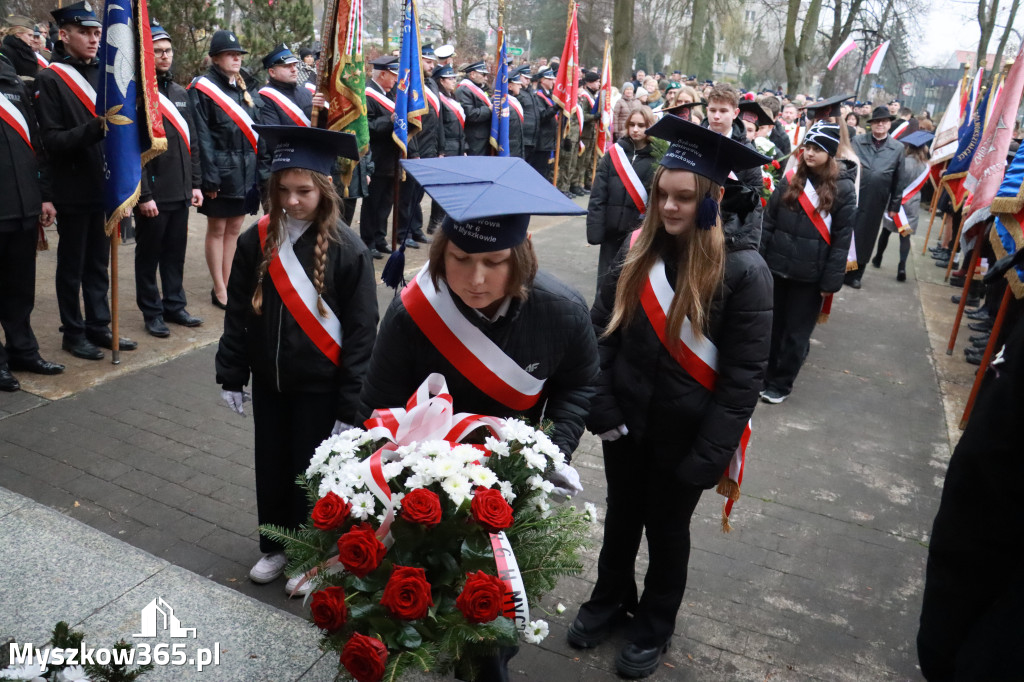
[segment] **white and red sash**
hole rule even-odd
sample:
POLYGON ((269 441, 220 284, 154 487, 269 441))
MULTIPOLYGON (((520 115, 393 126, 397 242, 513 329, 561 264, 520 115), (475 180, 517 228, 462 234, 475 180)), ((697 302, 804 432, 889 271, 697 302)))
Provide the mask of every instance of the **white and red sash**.
POLYGON ((923 187, 927 182, 930 175, 930 168, 927 168, 905 188, 902 194, 901 206, 894 220, 896 226, 900 235, 905 236, 911 233, 910 223, 904 207, 923 187))
POLYGON ((440 116, 440 103, 437 95, 428 87, 424 86, 423 89, 423 93, 425 98, 434 111, 436 115, 440 116))
POLYGON ((191 155, 191 138, 189 129, 185 119, 178 110, 176 105, 163 93, 159 93, 159 109, 165 120, 169 122, 177 131, 184 141, 187 150, 191 155))
MULTIPOLYGON (((285 239, 267 268, 273 283, 285 306, 304 332, 323 354, 335 365, 339 365, 341 360, 342 332, 340 321, 324 300, 327 316, 321 316, 317 308, 317 302, 320 297, 317 293, 315 287, 295 253, 290 241, 285 239)), ((259 220, 258 225, 261 248, 265 248, 270 217, 265 215, 259 220)))
MULTIPOLYGON (((819 211, 817 207, 819 202, 817 193, 808 178, 799 198, 799 202, 805 213, 826 243, 831 245, 831 231, 832 218, 830 214, 819 211)), ((791 182, 796 170, 791 168, 786 174, 787 181, 791 182)))
POLYGON ((799 125, 799 123, 794 123, 792 129, 791 133, 792 139, 791 137, 793 148, 798 147, 805 131, 805 128, 799 125))
MULTIPOLYGON (((717 380, 718 349, 710 339, 696 335, 688 318, 684 318, 678 339, 669 339, 667 335, 668 313, 675 293, 667 277, 664 262, 659 258, 651 268, 641 293, 641 305, 658 338, 664 347, 683 370, 709 391, 713 391, 717 380)), ((723 530, 729 531, 728 518, 734 501, 738 498, 744 470, 747 446, 752 433, 751 424, 748 420, 728 467, 723 473, 718 492, 728 498, 723 508, 722 519, 723 530), (730 481, 734 486, 725 486, 730 481), (723 487, 731 488, 726 492, 723 487)), ((634 244, 641 231, 637 229, 631 236, 630 245, 634 244)))
POLYGON ((372 99, 393 114, 395 111, 395 102, 388 97, 386 95, 371 87, 367 87, 365 92, 366 92, 367 97, 372 99))
POLYGON ((461 127, 465 127, 465 114, 464 109, 459 102, 442 94, 440 97, 442 102, 455 116, 459 122, 461 127))
POLYGON ((216 104, 236 123, 250 143, 254 151, 258 151, 258 134, 253 127, 254 123, 251 117, 239 104, 229 97, 214 83, 204 76, 200 76, 194 83, 193 87, 207 95, 216 104))
POLYGON ((307 127, 311 125, 310 120, 301 109, 286 95, 277 89, 270 86, 264 86, 258 91, 261 96, 266 98, 275 103, 295 125, 307 127))
POLYGON ((610 158, 617 175, 632 199, 638 211, 642 215, 646 213, 646 203, 648 199, 648 194, 646 190, 622 147, 617 143, 612 146, 610 153, 610 158))
POLYGON ((467 78, 460 83, 458 87, 464 87, 468 90, 490 108, 492 107, 490 99, 484 91, 467 78))
POLYGON ((524 121, 524 112, 521 104, 515 96, 509 95, 507 100, 511 109, 515 111, 522 122, 524 121))
POLYGON ((438 351, 470 382, 487 395, 513 410, 527 410, 539 401, 546 379, 535 378, 522 368, 459 311, 447 287, 442 281, 436 289, 431 279, 426 264, 401 293, 402 302, 417 326, 438 351))
POLYGON ((905 131, 909 125, 909 121, 905 121, 897 127, 891 134, 893 139, 898 139, 905 131))
POLYGON ((584 97, 588 102, 591 113, 596 103, 595 98, 584 88, 580 90, 580 95, 584 97))
POLYGON ((30 132, 27 121, 21 111, 6 97, 0 94, 0 118, 12 127, 30 148, 34 148, 31 142, 30 132))
POLYGON ((39 53, 34 53, 37 62, 40 68, 44 69, 49 67, 50 62, 39 53))
POLYGON ((305 84, 304 82, 304 87, 312 94, 316 94, 316 85, 312 83, 308 82, 306 82, 305 84))
POLYGON ((82 104, 91 114, 96 115, 96 92, 90 82, 75 69, 68 65, 61 63, 51 63, 49 68, 55 72, 67 86, 82 104))

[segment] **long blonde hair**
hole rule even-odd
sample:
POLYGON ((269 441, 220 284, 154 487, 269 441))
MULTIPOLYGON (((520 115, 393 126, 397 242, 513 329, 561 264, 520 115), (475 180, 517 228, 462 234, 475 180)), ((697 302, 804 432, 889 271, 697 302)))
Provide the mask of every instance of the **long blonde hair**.
MULTIPOLYGON (((659 258, 674 258, 677 272, 673 297, 667 317, 666 330, 667 338, 678 339, 684 319, 688 317, 698 338, 707 336, 711 303, 724 278, 725 242, 720 216, 711 230, 702 230, 695 224, 682 235, 672 236, 665 231, 660 215, 659 205, 662 193, 659 182, 666 169, 659 166, 654 176, 648 209, 636 241, 625 259, 618 283, 612 316, 604 332, 606 337, 618 328, 626 326, 634 320, 649 271, 659 258)), ((696 182, 696 200, 698 204, 708 195, 718 201, 722 187, 703 176, 694 174, 696 182)))
POLYGON ((262 313, 263 283, 267 270, 285 236, 285 212, 280 204, 279 191, 281 174, 288 172, 296 172, 308 174, 314 185, 320 192, 320 200, 312 222, 317 228, 317 241, 314 253, 313 282, 318 295, 317 302, 317 310, 321 316, 326 316, 327 310, 322 297, 325 277, 327 254, 330 241, 339 242, 338 226, 340 200, 330 178, 320 173, 303 169, 294 168, 275 172, 271 174, 268 187, 269 201, 269 222, 266 242, 263 247, 263 257, 257 269, 257 284, 251 301, 254 312, 258 315, 262 313))

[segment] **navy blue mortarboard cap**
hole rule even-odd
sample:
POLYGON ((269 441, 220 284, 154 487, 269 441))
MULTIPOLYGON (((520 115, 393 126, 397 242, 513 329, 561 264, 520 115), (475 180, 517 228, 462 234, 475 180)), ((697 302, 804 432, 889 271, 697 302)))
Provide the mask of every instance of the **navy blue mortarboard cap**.
POLYGON ((274 66, 298 63, 300 61, 291 51, 288 47, 283 44, 279 44, 272 49, 262 60, 263 69, 268 69, 274 66))
POLYGON ((530 215, 583 215, 587 211, 569 200, 522 159, 514 157, 452 157, 446 158, 401 160, 401 165, 448 214, 441 227, 453 243, 467 253, 497 251, 516 246, 526 238, 530 215))
POLYGON ((399 58, 395 56, 389 55, 380 57, 370 62, 374 70, 390 70, 397 71, 399 58))
POLYGON ((671 144, 659 163, 666 168, 687 170, 710 179, 717 184, 724 185, 730 172, 751 168, 770 163, 771 159, 757 152, 748 146, 671 114, 667 114, 645 131, 647 135, 666 140, 671 144))
POLYGON ((934 134, 930 132, 922 130, 918 130, 908 135, 899 138, 899 141, 907 145, 917 147, 925 146, 931 143, 934 138, 934 134))
POLYGON ((85 0, 71 4, 61 8, 53 9, 50 13, 58 27, 68 24, 75 24, 83 27, 98 28, 102 28, 102 24, 97 18, 91 5, 85 0))
POLYGON ((152 40, 154 42, 158 40, 166 40, 171 41, 171 38, 168 32, 162 26, 155 22, 153 22, 150 27, 152 40))
POLYGON ((271 172, 295 168, 309 170, 329 176, 338 156, 355 160, 359 158, 358 145, 354 134, 304 126, 279 126, 257 125, 253 127, 266 142, 272 156, 271 172))
POLYGON ((235 34, 231 31, 222 29, 215 32, 211 39, 208 53, 210 57, 221 53, 230 51, 242 54, 248 54, 248 52, 242 48, 235 34))
POLYGON ((436 80, 443 78, 456 78, 457 76, 456 72, 451 66, 446 64, 437 67, 430 76, 436 80))
POLYGON ((853 97, 855 95, 839 95, 811 103, 806 104, 807 112, 817 118, 826 118, 832 116, 838 116, 840 113, 840 107, 843 102, 853 97))
POLYGON ((744 100, 739 103, 738 107, 740 111, 739 118, 745 121, 749 120, 757 127, 772 125, 773 120, 767 113, 762 106, 755 101, 748 100, 744 100))

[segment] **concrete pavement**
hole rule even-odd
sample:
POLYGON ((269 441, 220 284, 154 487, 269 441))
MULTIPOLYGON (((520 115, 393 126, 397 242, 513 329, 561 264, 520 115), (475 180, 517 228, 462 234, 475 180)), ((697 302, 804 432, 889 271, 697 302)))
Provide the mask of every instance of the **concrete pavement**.
MULTIPOLYGON (((811 352, 791 398, 781 405, 758 407, 742 498, 733 512, 734 533, 719 532, 720 497, 707 492, 694 519, 689 584, 673 643, 655 680, 920 680, 914 647, 927 543, 950 450, 941 380, 970 370, 936 364, 929 341, 953 311, 936 302, 952 289, 914 276, 931 263, 914 260, 909 283, 896 283, 894 262, 865 274, 863 290, 839 293, 830 322, 816 329, 811 352)), ((211 365, 220 326, 208 301, 200 222, 193 220, 186 278, 192 310, 208 319, 198 333, 178 329, 168 342, 141 335, 141 315, 126 306, 125 325, 142 342, 136 354, 122 353, 123 364, 91 363, 83 380, 76 360, 66 376, 25 382, 28 391, 0 395, 0 486, 25 497, 4 493, 0 510, 6 576, 0 584, 0 633, 36 643, 62 612, 97 646, 138 631, 138 611, 158 595, 206 642, 229 641, 234 652, 257 652, 258 659, 222 658, 222 667, 198 674, 175 670, 173 679, 254 680, 327 679, 334 662, 321 659, 300 602, 284 598, 280 583, 259 587, 246 580, 247 569, 257 557, 251 423, 220 405, 211 365), (66 567, 60 580, 41 566, 66 567)), ((613 680, 617 639, 582 654, 565 645, 564 630, 594 582, 599 530, 582 576, 563 580, 542 606, 550 611, 551 635, 541 646, 524 646, 512 664, 515 680, 613 680)), ((543 264, 592 298, 597 249, 585 246, 583 220, 536 219, 533 239, 543 264)), ((581 497, 603 509, 604 483, 598 440, 587 434, 575 458, 587 490, 581 497)), ((42 254, 36 332, 56 326, 45 299, 52 297, 42 254)), ((133 292, 129 258, 122 254, 122 292, 133 292)), ((45 357, 64 361, 49 337, 42 333, 45 357)), ((409 254, 408 273, 424 261, 424 249, 409 254)), ((380 287, 382 310, 391 293, 380 287)))

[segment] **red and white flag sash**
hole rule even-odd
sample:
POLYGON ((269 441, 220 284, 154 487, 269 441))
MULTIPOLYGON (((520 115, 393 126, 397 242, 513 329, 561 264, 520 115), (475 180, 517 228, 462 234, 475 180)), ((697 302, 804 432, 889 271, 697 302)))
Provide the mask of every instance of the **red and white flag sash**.
POLYGON ((894 139, 898 139, 903 133, 907 128, 909 124, 909 121, 905 121, 897 127, 891 134, 894 139))
POLYGON ((917 194, 924 186, 927 182, 931 173, 931 168, 926 168, 919 176, 909 183, 907 187, 903 191, 901 204, 905 204, 917 194))
POLYGON ((297 126, 309 127, 311 124, 310 120, 298 106, 286 95, 278 90, 270 86, 265 86, 259 90, 259 94, 275 103, 297 126))
POLYGON ((50 62, 39 53, 34 53, 37 62, 40 68, 44 69, 49 67, 50 62))
POLYGON ((430 106, 432 107, 436 115, 440 116, 440 104, 437 96, 429 87, 423 86, 423 93, 430 106))
POLYGON ((51 63, 49 68, 56 72, 61 79, 68 87, 76 97, 91 114, 96 115, 96 92, 92 85, 77 70, 70 66, 62 63, 51 63))
POLYGON ((893 221, 900 235, 904 236, 910 233, 909 219, 902 204, 893 221))
MULTIPOLYGON (((272 281, 285 306, 302 329, 318 349, 335 365, 340 365, 341 358, 342 334, 340 321, 324 300, 327 316, 321 316, 317 308, 318 295, 314 285, 296 255, 290 240, 284 239, 268 268, 272 281)), ((258 222, 258 226, 261 248, 266 244, 269 216, 264 215, 258 222)))
POLYGON ((612 146, 610 153, 611 162, 618 176, 634 203, 638 211, 642 215, 646 213, 646 203, 648 199, 648 194, 630 162, 623 148, 617 143, 612 146))
MULTIPOLYGON (((806 179, 804 188, 799 198, 799 202, 805 213, 824 240, 827 244, 831 245, 831 237, 830 233, 832 218, 830 214, 822 214, 817 208, 819 202, 817 193, 810 181, 806 179)), ((791 182, 796 170, 791 168, 786 174, 787 181, 791 182)))
POLYGON ((591 111, 593 111, 596 101, 594 97, 584 88, 580 90, 580 94, 587 100, 591 111))
POLYGON ((484 91, 467 78, 460 83, 458 87, 464 87, 468 90, 488 106, 489 110, 492 106, 490 99, 484 91))
POLYGON ((802 134, 805 129, 797 123, 795 123, 792 132, 792 145, 795 147, 799 146, 801 140, 803 136, 802 134))
POLYGON ((304 87, 312 94, 316 94, 316 85, 312 83, 308 82, 306 82, 305 84, 304 82, 304 87))
POLYGON ((444 95, 440 95, 441 101, 455 116, 459 122, 461 127, 465 127, 465 113, 461 104, 457 101, 444 95))
POLYGON ((371 87, 367 87, 365 92, 366 92, 367 97, 371 98, 390 112, 395 113, 395 102, 388 97, 386 95, 371 87))
POLYGON ((477 327, 464 317, 457 307, 447 287, 442 281, 436 289, 430 277, 428 268, 425 264, 420 271, 401 293, 402 302, 417 326, 450 363, 467 379, 483 392, 500 403, 514 410, 526 410, 534 406, 540 398, 546 379, 535 378, 523 369, 477 327))
POLYGON ((21 111, 9 100, 0 93, 0 118, 12 127, 30 148, 33 148, 31 141, 30 132, 27 121, 21 111))
POLYGON ((174 127, 185 142, 186 148, 191 155, 191 141, 190 132, 186 121, 177 109, 176 105, 163 93, 159 93, 159 110, 165 119, 174 127))
POLYGON ((507 99, 509 105, 511 109, 515 111, 522 122, 524 121, 524 112, 521 104, 515 97, 510 95, 507 99))
POLYGON ((214 83, 204 76, 200 76, 195 82, 194 87, 208 96, 236 123, 250 143, 254 151, 258 151, 258 134, 253 127, 254 123, 251 117, 245 110, 229 97, 214 83))

